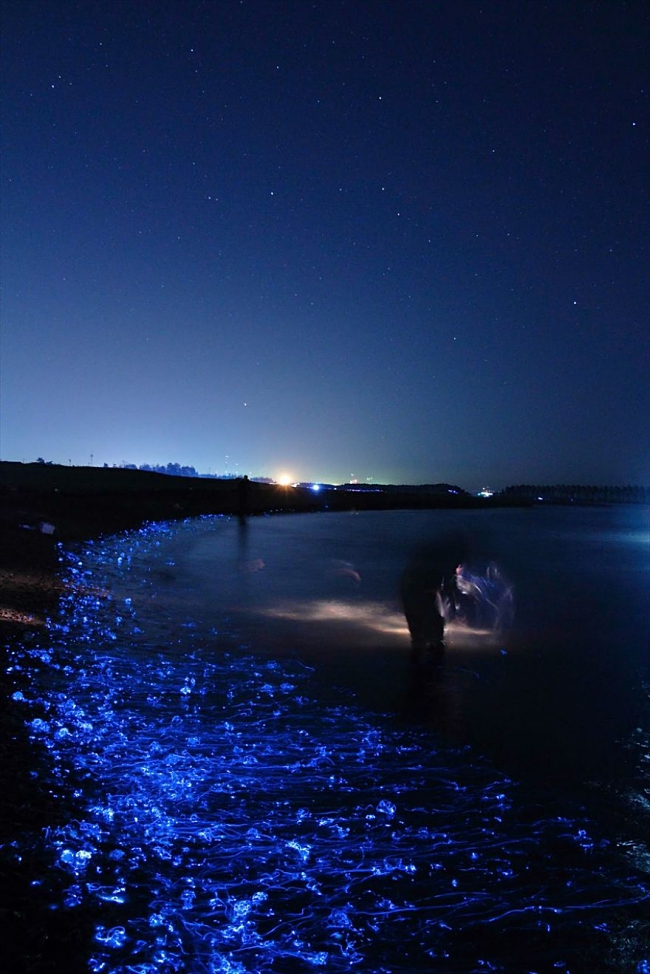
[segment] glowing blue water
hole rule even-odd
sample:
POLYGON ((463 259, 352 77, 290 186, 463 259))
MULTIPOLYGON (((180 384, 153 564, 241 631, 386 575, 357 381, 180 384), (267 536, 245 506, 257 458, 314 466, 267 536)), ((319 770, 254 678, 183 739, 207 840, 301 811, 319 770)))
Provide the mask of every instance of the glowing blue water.
MULTIPOLYGON (((53 867, 68 877, 62 910, 92 902, 100 917, 88 969, 99 974, 331 971, 384 972, 526 970, 579 971, 584 944, 603 938, 622 910, 632 919, 650 903, 650 883, 636 846, 637 862, 622 858, 614 840, 569 800, 560 812, 555 802, 533 804, 510 777, 499 773, 473 749, 446 745, 433 730, 396 723, 356 704, 347 693, 324 694, 314 667, 255 645, 261 629, 251 627, 247 646, 239 643, 242 607, 232 607, 237 585, 223 575, 219 598, 206 613, 205 591, 168 592, 166 577, 180 571, 170 552, 216 544, 233 525, 217 518, 172 526, 160 526, 83 547, 65 557, 71 590, 45 644, 16 648, 13 664, 17 685, 15 698, 61 780, 73 782, 82 813, 43 836, 53 867)), ((278 604, 277 578, 246 597, 270 626, 268 608, 278 604)), ((404 644, 388 602, 372 633, 378 642, 404 644)), ((347 623, 368 634, 368 601, 349 590, 347 623)), ((323 609, 326 628, 341 610, 337 586, 353 577, 336 574, 323 609)), ((314 626, 314 599, 306 616, 314 626)))

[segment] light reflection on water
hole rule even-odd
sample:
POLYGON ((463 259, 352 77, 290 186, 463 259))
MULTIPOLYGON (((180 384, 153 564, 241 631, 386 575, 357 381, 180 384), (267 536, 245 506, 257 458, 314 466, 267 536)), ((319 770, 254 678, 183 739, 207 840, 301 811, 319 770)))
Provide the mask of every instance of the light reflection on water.
MULTIPOLYGON (((389 636, 404 643, 409 639, 409 632, 402 612, 389 608, 380 602, 363 602, 352 605, 344 601, 328 600, 315 600, 311 602, 291 603, 287 602, 266 610, 263 614, 271 617, 299 622, 318 623, 338 622, 347 626, 361 627, 366 635, 374 637, 378 635, 389 636)), ((461 650, 470 646, 487 646, 502 645, 503 637, 492 629, 472 627, 456 621, 452 621, 446 626, 445 637, 447 645, 461 650)))
MULTIPOLYGON (((242 603, 205 614, 204 590, 173 592, 179 569, 168 547, 201 534, 200 521, 152 528, 79 549, 68 561, 73 588, 47 646, 17 649, 14 664, 20 683, 15 702, 25 707, 33 735, 44 743, 60 776, 77 781, 84 814, 47 834, 53 864, 69 877, 64 907, 92 902, 101 914, 89 970, 113 974, 167 972, 361 971, 396 972, 525 969, 579 971, 585 946, 599 944, 622 911, 645 910, 650 892, 641 843, 633 844, 634 861, 626 865, 611 848, 609 837, 568 800, 565 808, 532 806, 512 780, 468 749, 445 746, 431 730, 398 725, 334 693, 325 697, 313 668, 293 658, 255 654, 256 645, 239 645, 242 603), (30 704, 41 706, 38 717, 30 716, 30 704)), ((319 624, 332 618, 403 649, 409 639, 394 603, 363 598, 266 601, 253 594, 261 618, 319 624)), ((219 579, 226 604, 239 594, 226 576, 219 579)), ((455 632, 449 642, 467 645, 467 634, 455 632)), ((219 521, 204 524, 218 543, 219 521)))

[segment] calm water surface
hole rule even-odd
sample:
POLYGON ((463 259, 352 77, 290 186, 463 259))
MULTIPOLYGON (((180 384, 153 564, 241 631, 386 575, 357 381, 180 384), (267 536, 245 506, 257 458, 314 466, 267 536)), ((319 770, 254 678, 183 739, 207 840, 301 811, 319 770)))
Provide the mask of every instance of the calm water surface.
POLYGON ((473 512, 460 517, 439 512, 399 512, 264 518, 241 525, 234 521, 170 543, 169 575, 163 580, 170 597, 178 587, 195 620, 206 627, 225 616, 256 651, 278 656, 289 653, 315 666, 320 675, 349 688, 369 707, 435 726, 456 742, 468 743, 519 775, 567 778, 566 784, 583 784, 591 779, 623 782, 630 773, 628 735, 643 725, 647 699, 642 680, 648 675, 650 618, 650 531, 647 509, 556 510, 473 512), (513 582, 517 606, 516 626, 503 643, 451 628, 448 656, 442 669, 423 673, 404 666, 408 635, 398 599, 398 577, 413 546, 452 525, 469 531, 476 559, 495 558, 513 582))
POLYGON ((58 768, 79 778, 87 815, 49 833, 53 867, 70 875, 63 909, 91 901, 106 911, 88 962, 92 972, 136 972, 387 971, 645 971, 649 969, 650 726, 649 711, 650 538, 647 508, 397 512, 204 519, 147 528, 65 553, 72 589, 46 645, 22 650, 31 675, 16 697, 27 708, 45 705, 47 716, 30 721, 58 768), (398 599, 398 578, 414 545, 458 526, 471 534, 476 564, 495 559, 515 587, 516 623, 502 638, 451 626, 443 664, 410 665, 408 633, 398 599))

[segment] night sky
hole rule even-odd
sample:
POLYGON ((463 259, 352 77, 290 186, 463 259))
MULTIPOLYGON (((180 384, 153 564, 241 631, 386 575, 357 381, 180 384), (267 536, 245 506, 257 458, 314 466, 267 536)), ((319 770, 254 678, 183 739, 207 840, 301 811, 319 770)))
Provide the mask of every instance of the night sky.
POLYGON ((462 0, 319 0, 312 2, 156 0, 8 0, 2 20, 2 459, 83 464, 176 462, 209 471, 335 482, 456 483, 467 489, 521 483, 650 484, 650 400, 648 206, 648 18, 645 2, 462 0))

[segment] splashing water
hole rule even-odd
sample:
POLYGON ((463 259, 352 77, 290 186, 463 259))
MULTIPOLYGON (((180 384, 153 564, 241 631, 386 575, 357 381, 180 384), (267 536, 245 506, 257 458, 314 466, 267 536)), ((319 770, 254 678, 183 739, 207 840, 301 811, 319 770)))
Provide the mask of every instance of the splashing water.
POLYGON ((580 949, 602 937, 615 910, 650 901, 650 887, 640 873, 622 869, 575 811, 550 815, 525 807, 515 784, 465 750, 448 750, 426 732, 396 728, 388 719, 362 712, 347 702, 331 706, 319 702, 312 669, 292 660, 263 660, 216 632, 208 635, 189 620, 162 619, 153 606, 111 594, 128 580, 134 592, 148 583, 164 534, 185 529, 158 525, 79 549, 65 557, 71 590, 46 644, 15 649, 13 663, 19 687, 13 697, 62 780, 74 780, 83 813, 43 835, 53 867, 67 877, 63 909, 91 903, 99 915, 89 970, 95 974, 164 974, 181 970, 201 974, 323 970, 379 972, 502 970, 507 958, 536 958, 536 970, 575 971, 580 949))

